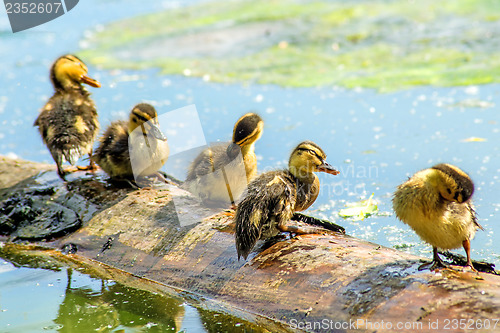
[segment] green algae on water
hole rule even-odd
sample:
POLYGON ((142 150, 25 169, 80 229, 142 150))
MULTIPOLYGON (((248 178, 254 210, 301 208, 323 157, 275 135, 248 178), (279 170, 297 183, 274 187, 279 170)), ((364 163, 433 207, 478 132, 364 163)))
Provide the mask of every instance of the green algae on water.
POLYGON ((340 210, 338 214, 344 218, 351 218, 355 221, 364 220, 365 218, 377 213, 378 211, 378 205, 374 202, 373 198, 374 194, 372 194, 367 200, 363 200, 355 203, 349 204, 349 207, 340 210))
POLYGON ((479 84, 498 82, 500 77, 500 52, 497 46, 500 41, 500 2, 493 0, 444 0, 438 3, 429 0, 415 1, 396 1, 370 0, 347 3, 339 1, 318 1, 310 2, 287 0, 271 1, 261 0, 217 1, 132 18, 111 23, 93 34, 84 44, 90 46, 78 54, 89 61, 105 68, 142 69, 154 67, 161 68, 163 74, 181 74, 204 77, 220 82, 236 82, 243 81, 294 87, 306 87, 326 85, 339 85, 350 88, 367 87, 386 92, 421 85, 449 86, 479 84))

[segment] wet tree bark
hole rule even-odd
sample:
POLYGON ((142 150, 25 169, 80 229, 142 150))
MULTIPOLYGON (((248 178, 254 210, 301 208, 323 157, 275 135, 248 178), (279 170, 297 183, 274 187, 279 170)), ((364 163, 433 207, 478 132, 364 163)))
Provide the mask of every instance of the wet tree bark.
POLYGON ((228 212, 212 213, 192 204, 187 193, 174 186, 157 189, 139 189, 119 188, 105 181, 105 176, 80 173, 70 176, 67 183, 61 182, 52 166, 0 158, 0 232, 5 242, 29 242, 63 250, 66 256, 98 265, 105 264, 134 275, 214 300, 232 308, 273 319, 284 329, 304 329, 310 331, 355 331, 434 332, 438 331, 463 332, 478 329, 493 331, 500 329, 500 277, 492 274, 446 269, 435 272, 417 270, 422 258, 333 232, 260 242, 247 261, 238 261, 234 241, 234 224, 228 212))

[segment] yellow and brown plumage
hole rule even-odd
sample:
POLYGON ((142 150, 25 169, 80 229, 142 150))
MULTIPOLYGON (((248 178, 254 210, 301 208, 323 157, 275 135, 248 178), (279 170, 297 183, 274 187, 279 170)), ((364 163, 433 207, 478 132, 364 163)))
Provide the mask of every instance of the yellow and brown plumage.
MULTIPOLYGON (((449 164, 438 164, 431 168, 420 171, 416 173, 404 183, 398 186, 393 198, 393 208, 398 218, 412 228, 421 239, 433 246, 433 258, 431 270, 440 267, 446 267, 445 263, 441 260, 438 254, 438 248, 445 249, 454 249, 463 246, 467 256, 467 266, 473 267, 470 255, 470 241, 474 236, 477 229, 482 228, 477 221, 475 211, 470 199, 474 191, 474 184, 468 175, 457 167, 449 164)), ((424 264, 421 268, 428 265, 424 264)))
POLYGON ((100 145, 96 150, 93 157, 95 161, 111 178, 116 179, 130 180, 136 178, 153 175, 161 168, 168 159, 169 149, 166 138, 159 128, 159 124, 157 118, 157 113, 154 107, 146 103, 140 103, 133 108, 130 114, 129 121, 116 121, 110 124, 110 125, 100 139, 100 145))
MULTIPOLYGON (((59 176, 64 179, 65 174, 70 170, 63 170, 62 163, 67 160, 72 166, 82 156, 87 154, 91 157, 93 142, 98 132, 99 126, 96 108, 89 94, 81 84, 85 83, 93 87, 100 87, 100 83, 86 75, 88 71, 84 63, 74 55, 64 55, 55 61, 50 70, 50 77, 55 90, 54 94, 45 105, 34 123, 38 128, 44 143, 48 148, 57 166, 59 176)), ((95 168, 91 160, 88 168, 77 167, 81 170, 91 170, 95 168)))
POLYGON ((260 116, 254 113, 247 113, 240 118, 234 125, 232 143, 226 143, 216 144, 202 151, 190 165, 184 187, 204 201, 212 203, 220 203, 229 202, 234 203, 245 189, 249 181, 254 178, 257 172, 257 161, 254 149, 255 142, 259 139, 262 134, 264 124, 260 116))
POLYGON ((311 141, 304 141, 294 149, 289 159, 288 170, 283 170, 267 172, 254 179, 248 186, 247 191, 242 200, 238 205, 235 218, 236 224, 236 231, 235 235, 238 260, 242 255, 245 260, 259 238, 265 238, 275 236, 281 231, 289 231, 299 233, 316 233, 323 229, 313 228, 302 228, 286 225, 296 211, 301 211, 310 207, 316 199, 319 193, 320 186, 318 178, 313 172, 324 172, 336 175, 338 171, 325 162, 326 155, 320 147, 311 141))

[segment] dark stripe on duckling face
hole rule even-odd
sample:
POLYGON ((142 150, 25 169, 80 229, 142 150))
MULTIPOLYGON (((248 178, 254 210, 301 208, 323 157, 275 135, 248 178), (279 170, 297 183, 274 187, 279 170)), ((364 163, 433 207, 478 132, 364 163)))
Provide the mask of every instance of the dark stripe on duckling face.
POLYGON ((140 122, 144 123, 149 121, 149 117, 147 117, 141 112, 135 109, 134 109, 132 113, 133 113, 134 117, 135 117, 134 122, 138 123, 140 122))
POLYGON ((318 145, 311 141, 305 141, 301 143, 295 148, 295 150, 304 151, 309 151, 316 156, 321 160, 325 160, 327 156, 324 152, 318 145))
POLYGON ((132 111, 132 114, 138 118, 139 120, 143 122, 147 122, 153 119, 157 118, 157 113, 154 107, 151 105, 147 103, 140 103, 135 106, 132 111))
POLYGON ((81 59, 74 55, 64 55, 66 56, 62 56, 61 59, 65 59, 73 62, 80 66, 86 71, 88 71, 88 69, 86 65, 85 65, 81 59))
MULTIPOLYGON (((451 177, 456 184, 456 191, 453 196, 454 200, 460 203, 469 200, 472 195, 474 191, 474 185, 472 181, 468 175, 460 169, 454 166, 447 164, 442 163, 434 166, 433 165, 432 169, 438 170, 451 177)), ((447 192, 451 195, 452 193, 451 189, 447 188, 447 192)))
POLYGON ((158 125, 157 117, 157 113, 155 109, 152 105, 145 103, 140 103, 133 108, 131 112, 130 120, 137 125, 130 126, 129 129, 131 132, 138 126, 140 126, 144 135, 153 137, 159 140, 167 141, 167 139, 160 129, 158 125))
POLYGON ((290 157, 289 162, 289 167, 294 170, 293 172, 296 177, 306 171, 306 173, 319 171, 337 175, 339 172, 332 167, 332 166, 325 162, 326 158, 326 155, 322 149, 318 145, 313 142, 309 141, 304 141, 297 146, 290 157))

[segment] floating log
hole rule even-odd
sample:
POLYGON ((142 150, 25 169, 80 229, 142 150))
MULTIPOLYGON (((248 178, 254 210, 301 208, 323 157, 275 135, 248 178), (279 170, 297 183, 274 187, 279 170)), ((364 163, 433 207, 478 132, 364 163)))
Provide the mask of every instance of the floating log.
POLYGON ((222 305, 227 311, 241 314, 242 310, 257 321, 261 318, 271 319, 275 324, 271 330, 293 330, 346 332, 355 330, 371 332, 378 331, 417 332, 488 330, 500 330, 500 277, 494 274, 477 273, 457 267, 436 271, 417 271, 423 258, 351 237, 342 233, 326 232, 321 235, 307 235, 262 241, 247 260, 238 261, 234 240, 234 223, 230 212, 211 212, 190 202, 190 194, 174 186, 142 189, 120 188, 107 182, 105 175, 79 172, 69 176, 67 182, 60 181, 53 166, 1 158, 0 169, 0 231, 5 242, 38 244, 51 249, 62 249, 62 256, 92 265, 105 265, 136 276, 148 283, 154 282, 198 295, 222 305))

